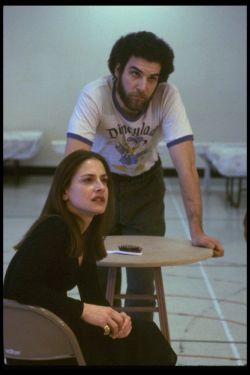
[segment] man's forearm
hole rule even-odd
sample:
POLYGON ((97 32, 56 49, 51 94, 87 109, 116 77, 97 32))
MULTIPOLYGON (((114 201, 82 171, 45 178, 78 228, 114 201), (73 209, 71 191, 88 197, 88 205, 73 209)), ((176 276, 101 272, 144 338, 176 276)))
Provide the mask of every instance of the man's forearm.
POLYGON ((65 155, 68 155, 74 151, 79 150, 77 149, 82 149, 87 151, 90 150, 91 147, 88 144, 78 140, 71 138, 67 138, 66 146, 65 151, 65 155))
POLYGON ((199 177, 197 171, 198 170, 194 167, 188 171, 179 176, 179 179, 182 197, 186 212, 188 220, 191 237, 192 238, 203 233, 202 222, 202 206, 200 186, 199 181, 199 177))

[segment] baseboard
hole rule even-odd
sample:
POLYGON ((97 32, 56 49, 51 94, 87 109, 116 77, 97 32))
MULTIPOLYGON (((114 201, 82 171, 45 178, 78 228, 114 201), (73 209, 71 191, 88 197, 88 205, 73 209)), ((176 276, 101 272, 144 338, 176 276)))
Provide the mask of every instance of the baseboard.
POLYGON ((55 171, 56 167, 34 166, 15 166, 7 165, 9 166, 4 166, 3 171, 4 169, 4 175, 6 176, 15 175, 17 172, 19 176, 32 175, 53 175, 55 171))
MULTIPOLYGON (((50 176, 54 174, 56 167, 42 166, 23 166, 5 165, 3 169, 4 175, 5 176, 14 176, 18 175, 19 177, 23 176, 32 175, 46 175, 50 176)), ((167 177, 177 177, 176 169, 172 168, 164 168, 164 176, 167 177)), ((211 172, 211 177, 223 177, 217 171, 213 170, 211 172)), ((198 168, 198 173, 201 178, 204 176, 204 169, 202 168, 198 168)))
MULTIPOLYGON (((177 177, 177 173, 175 169, 173 168, 164 168, 164 176, 167 177, 177 177)), ((215 170, 212 170, 211 173, 211 177, 214 178, 218 178, 223 177, 220 173, 215 170)), ((204 169, 202 168, 197 168, 198 174, 200 178, 203 178, 205 173, 204 169)))

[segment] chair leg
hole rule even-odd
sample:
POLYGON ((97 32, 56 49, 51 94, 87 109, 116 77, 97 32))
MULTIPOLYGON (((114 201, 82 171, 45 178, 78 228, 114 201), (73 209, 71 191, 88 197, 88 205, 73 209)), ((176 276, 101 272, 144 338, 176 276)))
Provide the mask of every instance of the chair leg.
POLYGON ((240 176, 239 178, 227 177, 226 180, 226 197, 232 207, 234 207, 238 208, 240 206, 242 187, 242 179, 240 176), (238 182, 237 190, 235 193, 234 188, 234 184, 235 180, 238 182))
POLYGON ((18 160, 14 160, 13 162, 14 166, 13 165, 14 179, 15 185, 17 186, 19 185, 20 177, 20 172, 19 174, 20 170, 19 162, 18 160))

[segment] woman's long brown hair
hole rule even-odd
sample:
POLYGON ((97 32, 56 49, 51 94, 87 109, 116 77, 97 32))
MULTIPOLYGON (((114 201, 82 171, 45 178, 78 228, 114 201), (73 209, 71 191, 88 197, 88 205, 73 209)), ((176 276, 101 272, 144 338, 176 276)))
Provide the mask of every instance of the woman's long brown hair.
POLYGON ((52 183, 45 203, 40 215, 27 232, 23 238, 14 248, 17 250, 21 248, 24 242, 32 233, 35 228, 43 221, 50 216, 59 216, 68 224, 70 235, 70 245, 68 251, 69 257, 78 257, 82 255, 90 260, 100 260, 106 256, 106 252, 104 244, 104 239, 112 225, 113 211, 113 191, 111 174, 107 163, 103 157, 98 154, 91 151, 77 150, 65 157, 60 163, 56 169, 52 183), (69 211, 63 199, 63 194, 70 184, 72 179, 80 165, 88 159, 97 159, 103 164, 108 178, 108 200, 107 207, 104 213, 95 216, 84 234, 81 234, 77 223, 76 216, 69 211))

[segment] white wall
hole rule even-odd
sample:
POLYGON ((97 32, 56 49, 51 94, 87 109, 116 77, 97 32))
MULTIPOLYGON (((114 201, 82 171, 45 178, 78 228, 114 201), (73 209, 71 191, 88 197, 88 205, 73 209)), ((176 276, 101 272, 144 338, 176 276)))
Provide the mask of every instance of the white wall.
POLYGON ((122 35, 135 31, 143 30, 152 31, 167 41, 174 48, 175 58, 175 71, 170 77, 170 81, 179 88, 189 116, 197 142, 216 141, 225 142, 246 141, 246 24, 247 6, 109 6, 4 6, 4 130, 29 130, 40 129, 44 131, 43 145, 39 154, 35 159, 24 164, 48 166, 57 164, 61 157, 55 154, 50 143, 52 139, 65 139, 68 121, 82 86, 101 75, 108 73, 107 60, 114 42, 122 35))

